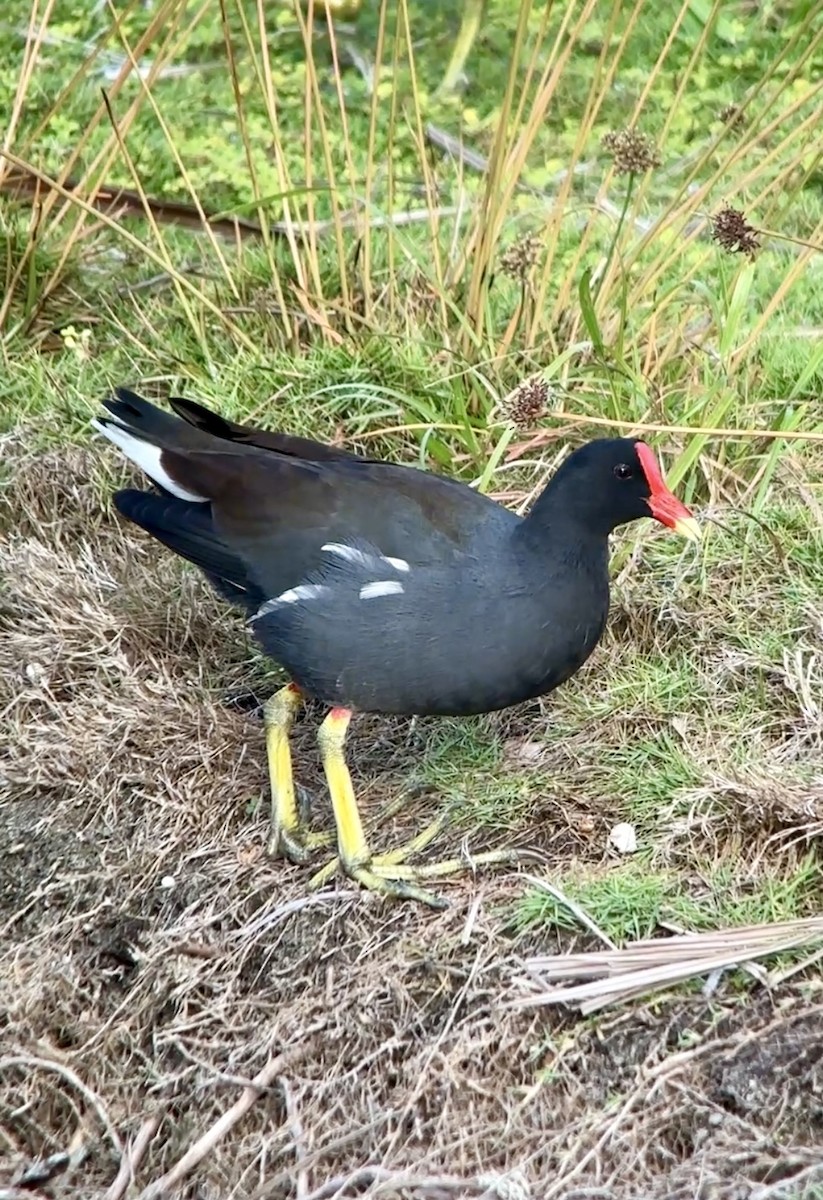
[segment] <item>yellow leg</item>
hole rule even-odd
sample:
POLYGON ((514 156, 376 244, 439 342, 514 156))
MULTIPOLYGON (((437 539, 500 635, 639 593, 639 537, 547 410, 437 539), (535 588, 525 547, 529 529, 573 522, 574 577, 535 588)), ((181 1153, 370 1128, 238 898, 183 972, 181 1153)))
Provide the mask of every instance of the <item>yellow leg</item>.
POLYGON ((403 866, 407 857, 429 844, 442 828, 444 820, 437 821, 403 847, 379 856, 372 856, 364 831, 344 753, 344 743, 352 715, 349 709, 335 708, 330 711, 319 730, 318 741, 333 808, 338 841, 338 856, 312 878, 310 886, 317 887, 328 881, 339 867, 352 879, 368 889, 399 898, 414 899, 435 908, 447 907, 446 901, 416 884, 416 880, 459 873, 468 865, 517 861, 517 855, 510 851, 486 852, 467 862, 459 859, 417 867, 403 866))
POLYGON ((323 835, 310 833, 301 815, 296 798, 289 741, 289 735, 296 712, 302 702, 300 691, 295 685, 289 684, 274 694, 265 704, 264 717, 271 795, 271 827, 268 849, 269 854, 276 857, 284 856, 293 862, 306 862, 313 848, 328 844, 329 839, 323 835))
POLYGON ((351 777, 345 760, 344 745, 352 714, 350 710, 343 708, 333 708, 323 722, 318 732, 318 743, 332 803, 340 857, 343 862, 354 866, 367 863, 370 855, 354 793, 351 777))

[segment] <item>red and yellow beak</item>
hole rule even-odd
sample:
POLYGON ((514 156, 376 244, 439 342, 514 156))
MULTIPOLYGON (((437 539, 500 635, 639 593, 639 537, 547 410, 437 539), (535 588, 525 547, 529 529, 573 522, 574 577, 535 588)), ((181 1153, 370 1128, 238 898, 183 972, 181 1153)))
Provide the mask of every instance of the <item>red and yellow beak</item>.
POLYGON ((689 510, 666 486, 655 455, 651 448, 642 442, 637 442, 635 447, 651 493, 647 501, 653 517, 687 539, 698 542, 701 538, 701 531, 698 523, 689 510))

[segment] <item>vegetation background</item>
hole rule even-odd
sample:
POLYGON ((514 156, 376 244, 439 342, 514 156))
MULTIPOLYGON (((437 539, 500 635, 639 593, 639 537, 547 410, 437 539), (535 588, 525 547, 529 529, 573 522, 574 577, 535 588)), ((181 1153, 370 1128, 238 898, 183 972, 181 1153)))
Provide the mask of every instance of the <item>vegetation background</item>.
MULTIPOLYGON (((0 1196, 409 1197, 821 1197, 823 1129, 820 949, 823 806, 823 142, 823 14, 816 0, 520 2, 172 0, 77 6, 64 0, 8 0, 0 20, 0 353, 0 1196), (401 838, 448 807, 452 849, 526 845, 541 856, 533 870, 477 874, 449 887, 446 914, 382 904, 345 887, 308 894, 305 870, 265 859, 265 763, 258 704, 280 678, 255 652, 243 627, 185 567, 113 518, 108 500, 125 467, 88 433, 101 396, 121 382, 157 397, 185 391, 223 413, 453 473, 522 509, 575 442, 612 430, 638 432, 656 445, 672 482, 706 525, 699 551, 648 527, 616 538, 611 630, 589 666, 547 702, 477 721, 361 721, 351 754, 378 840, 401 838), (712 975, 691 948, 681 984, 625 991, 604 1011, 546 1003, 547 956, 685 931, 703 932, 726 964, 745 959, 754 925, 776 957, 712 975), (621 855, 609 834, 629 823, 639 848, 621 855), (239 1097, 244 1108, 221 1138, 214 1123, 239 1097)), ((296 736, 298 769, 325 811, 310 722, 296 736)))

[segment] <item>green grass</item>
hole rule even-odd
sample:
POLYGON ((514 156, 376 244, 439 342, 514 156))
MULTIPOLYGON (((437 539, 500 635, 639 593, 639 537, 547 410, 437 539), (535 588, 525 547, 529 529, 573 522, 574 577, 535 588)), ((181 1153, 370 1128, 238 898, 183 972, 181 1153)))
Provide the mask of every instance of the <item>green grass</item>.
MULTIPOLYGON (((583 871, 551 881, 580 906, 605 934, 618 944, 653 936, 663 923, 694 932, 729 926, 788 920, 818 911, 819 863, 810 857, 786 874, 775 874, 764 881, 752 880, 739 870, 738 864, 694 864, 700 878, 695 880, 692 894, 683 888, 681 876, 672 871, 656 870, 642 854, 616 869, 583 871)), ((535 890, 526 894, 517 909, 515 924, 520 928, 536 925, 575 929, 578 921, 559 900, 535 890)))

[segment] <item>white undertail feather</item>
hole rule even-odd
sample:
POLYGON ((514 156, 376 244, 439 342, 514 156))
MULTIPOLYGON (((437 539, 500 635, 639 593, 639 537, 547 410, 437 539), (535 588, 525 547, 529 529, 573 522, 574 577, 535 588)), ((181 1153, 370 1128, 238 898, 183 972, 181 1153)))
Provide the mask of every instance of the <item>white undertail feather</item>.
POLYGON ((141 439, 118 422, 93 420, 91 424, 104 436, 119 448, 128 459, 143 470, 151 479, 179 499, 198 502, 206 502, 208 498, 196 494, 183 488, 170 477, 161 464, 161 449, 141 439))

